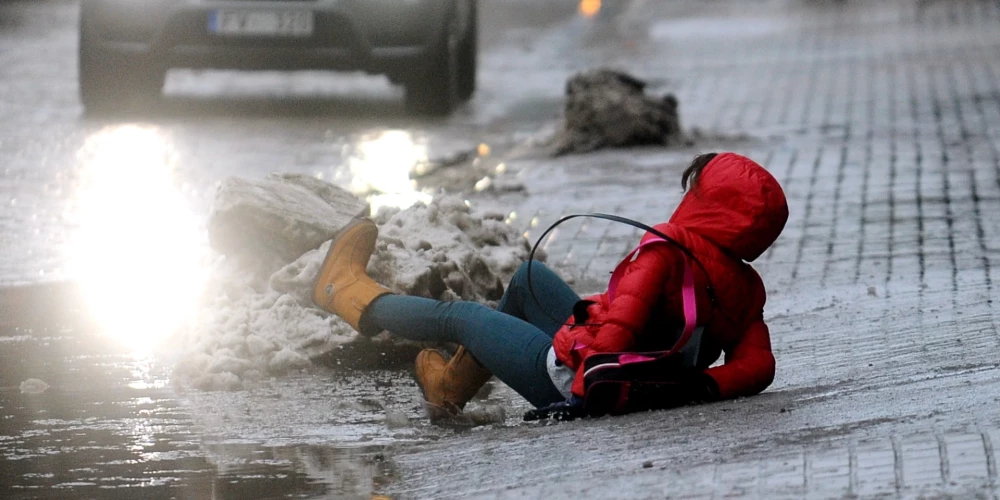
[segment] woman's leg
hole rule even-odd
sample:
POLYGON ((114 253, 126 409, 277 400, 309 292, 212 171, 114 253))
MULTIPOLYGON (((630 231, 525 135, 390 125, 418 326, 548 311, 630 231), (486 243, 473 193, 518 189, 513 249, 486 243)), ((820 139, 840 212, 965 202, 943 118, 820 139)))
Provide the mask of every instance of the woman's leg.
POLYGON ((375 299, 365 312, 365 322, 378 330, 386 330, 410 340, 455 342, 464 346, 490 371, 534 405, 543 406, 563 399, 552 383, 547 370, 546 359, 554 334, 571 315, 573 306, 580 298, 565 282, 543 264, 536 261, 531 264, 531 286, 538 300, 533 299, 528 287, 528 266, 525 262, 514 275, 498 306, 499 312, 473 302, 443 302, 416 297, 388 295, 375 299))
POLYGON ((504 314, 477 303, 464 301, 444 302, 414 296, 385 295, 372 302, 365 314, 372 324, 409 340, 449 342, 461 344, 487 369, 536 407, 544 406, 563 399, 549 377, 546 365, 546 358, 552 342, 551 337, 530 323, 510 315, 504 314))
POLYGON ((523 263, 515 273, 497 307, 499 311, 522 319, 531 323, 552 337, 564 323, 571 317, 574 305, 581 299, 561 278, 545 265, 537 261, 533 261, 530 266, 530 288, 528 277, 529 266, 528 262, 523 263))

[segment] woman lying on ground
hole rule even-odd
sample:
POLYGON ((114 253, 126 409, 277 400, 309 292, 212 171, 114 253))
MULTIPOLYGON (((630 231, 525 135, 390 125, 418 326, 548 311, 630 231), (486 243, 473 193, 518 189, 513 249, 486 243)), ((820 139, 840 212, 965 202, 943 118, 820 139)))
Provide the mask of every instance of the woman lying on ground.
POLYGON ((414 341, 454 342, 461 346, 450 360, 437 350, 426 349, 417 356, 415 376, 427 402, 432 419, 457 415, 493 374, 537 408, 524 418, 573 418, 584 415, 585 361, 590 354, 667 351, 696 326, 700 333, 694 360, 657 370, 656 379, 668 382, 669 390, 656 392, 653 407, 660 408, 753 395, 765 389, 774 379, 775 363, 763 314, 765 290, 760 277, 748 263, 760 256, 780 235, 789 214, 781 185, 758 163, 732 152, 697 156, 680 178, 686 193, 668 222, 657 225, 640 240, 641 251, 625 259, 613 275, 608 292, 582 300, 563 280, 539 262, 524 263, 514 276, 495 310, 475 302, 443 302, 420 297, 396 295, 367 277, 366 268, 377 238, 377 226, 368 219, 356 219, 334 238, 313 290, 313 300, 323 309, 337 314, 363 335, 374 335, 384 330, 414 341), (710 367, 723 351, 726 363, 710 367))

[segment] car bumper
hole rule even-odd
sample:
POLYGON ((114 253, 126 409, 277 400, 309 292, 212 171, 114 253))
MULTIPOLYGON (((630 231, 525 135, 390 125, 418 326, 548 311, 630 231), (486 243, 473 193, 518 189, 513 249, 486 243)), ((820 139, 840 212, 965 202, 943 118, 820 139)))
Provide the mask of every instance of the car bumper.
POLYGON ((81 36, 86 37, 88 46, 103 53, 144 60, 165 68, 176 67, 242 69, 358 69, 373 72, 384 72, 424 57, 439 38, 449 6, 448 0, 367 0, 362 2, 341 0, 290 1, 245 0, 239 1, 168 0, 82 0, 81 36), (307 10, 312 11, 314 23, 311 35, 303 37, 248 36, 223 36, 209 32, 209 15, 218 9, 307 10))

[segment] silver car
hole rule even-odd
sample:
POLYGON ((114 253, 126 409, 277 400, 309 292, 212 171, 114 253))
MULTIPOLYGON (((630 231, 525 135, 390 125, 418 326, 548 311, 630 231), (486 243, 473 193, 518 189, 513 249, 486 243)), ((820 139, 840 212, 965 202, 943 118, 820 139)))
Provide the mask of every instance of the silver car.
POLYGON ((385 74, 392 82, 405 86, 405 105, 412 114, 447 115, 459 103, 470 98, 476 87, 477 44, 477 0, 81 0, 79 59, 79 83, 81 100, 88 112, 115 111, 159 96, 168 68, 208 68, 254 70, 316 70, 363 71, 374 74, 385 74))

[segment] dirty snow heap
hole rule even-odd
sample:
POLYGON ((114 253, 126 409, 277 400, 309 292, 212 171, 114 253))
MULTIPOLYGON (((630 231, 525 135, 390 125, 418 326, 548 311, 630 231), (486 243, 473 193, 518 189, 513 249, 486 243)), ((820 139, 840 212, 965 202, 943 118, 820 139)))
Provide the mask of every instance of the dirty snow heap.
MULTIPOLYGON (((311 287, 328 249, 331 236, 367 206, 339 187, 307 176, 276 174, 263 180, 229 179, 219 188, 209 223, 212 247, 219 252, 194 322, 177 336, 180 357, 175 369, 175 380, 182 385, 203 389, 237 389, 250 386, 263 378, 310 366, 314 358, 360 338, 356 332, 340 319, 317 308, 311 301, 311 287), (311 247, 289 262, 288 256, 311 247)), ((404 210, 384 209, 374 218, 381 231, 367 271, 372 277, 395 292, 444 300, 468 300, 492 305, 502 294, 505 284, 530 251, 529 242, 506 222, 504 214, 475 212, 461 199, 446 196, 404 210)), ((385 334, 378 349, 392 348, 398 341, 385 334)))
POLYGON ((646 82, 627 74, 607 69, 598 69, 576 74, 567 83, 563 126, 553 139, 553 154, 558 155, 590 152, 601 148, 646 145, 668 145, 682 141, 677 99, 670 93, 660 98, 648 96, 644 93, 646 82))

